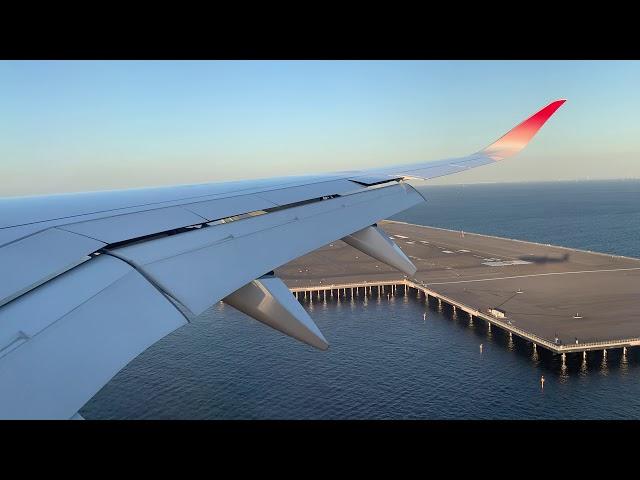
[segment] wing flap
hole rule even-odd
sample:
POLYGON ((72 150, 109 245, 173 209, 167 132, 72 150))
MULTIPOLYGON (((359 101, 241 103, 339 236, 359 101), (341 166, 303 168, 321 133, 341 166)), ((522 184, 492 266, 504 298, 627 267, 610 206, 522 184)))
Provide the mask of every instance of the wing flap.
POLYGON ((404 184, 391 186, 292 208, 256 217, 158 239, 136 245, 114 249, 109 252, 132 263, 164 291, 196 315, 252 280, 304 254, 374 223, 381 218, 387 217, 421 202, 423 198, 409 186, 404 184))
POLYGON ((349 178, 350 181, 357 183, 364 186, 373 186, 390 182, 402 180, 402 176, 392 175, 361 175, 359 176, 349 178))
POLYGON ((111 244, 184 227, 203 223, 206 219, 189 210, 179 207, 170 207, 121 215, 62 226, 57 228, 93 238, 101 241, 107 244, 111 244))
POLYGON ((271 201, 267 200, 256 194, 243 195, 188 204, 183 207, 210 221, 216 220, 247 213, 276 207, 278 205, 271 201))
POLYGON ((0 306, 56 276, 72 268, 88 259, 88 255, 104 247, 105 243, 83 236, 53 228, 0 247, 0 264, 2 271, 0 278, 0 306))
POLYGON ((171 303, 136 271, 119 260, 101 255, 60 276, 0 309, 0 342, 10 346, 0 351, 0 383, 2 390, 0 397, 0 417, 26 419, 69 419, 123 367, 152 344, 185 323, 185 319, 171 303))
POLYGON ((340 179, 327 182, 322 182, 313 184, 267 191, 260 194, 260 196, 281 206, 318 198, 339 194, 345 194, 362 190, 362 187, 345 179, 340 179))

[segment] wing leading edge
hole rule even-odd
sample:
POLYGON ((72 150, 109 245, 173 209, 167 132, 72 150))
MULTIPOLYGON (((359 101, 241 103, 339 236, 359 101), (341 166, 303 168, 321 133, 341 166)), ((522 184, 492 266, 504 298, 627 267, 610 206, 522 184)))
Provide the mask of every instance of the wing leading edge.
POLYGON ((0 392, 0 418, 77 418, 79 409, 124 366, 152 344, 221 300, 274 328, 323 350, 329 344, 305 311, 293 304, 287 290, 272 273, 274 269, 338 238, 411 276, 415 266, 375 223, 424 201, 407 180, 435 178, 499 161, 519 152, 565 100, 556 100, 521 123, 486 148, 467 157, 384 168, 280 179, 54 196, 0 199, 0 392))

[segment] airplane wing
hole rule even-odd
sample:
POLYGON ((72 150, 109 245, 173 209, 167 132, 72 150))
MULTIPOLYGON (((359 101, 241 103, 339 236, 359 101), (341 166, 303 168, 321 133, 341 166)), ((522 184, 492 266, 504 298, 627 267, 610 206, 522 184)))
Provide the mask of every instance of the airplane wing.
POLYGON ((0 199, 0 418, 77 418, 79 409, 137 355, 220 300, 280 331, 317 348, 326 349, 329 344, 309 316, 272 271, 278 267, 339 238, 366 253, 411 275, 416 271, 412 263, 375 223, 424 201, 408 180, 435 178, 499 161, 521 150, 565 100, 558 100, 543 108, 488 147, 466 157, 385 168, 341 172, 330 174, 142 189, 0 199))

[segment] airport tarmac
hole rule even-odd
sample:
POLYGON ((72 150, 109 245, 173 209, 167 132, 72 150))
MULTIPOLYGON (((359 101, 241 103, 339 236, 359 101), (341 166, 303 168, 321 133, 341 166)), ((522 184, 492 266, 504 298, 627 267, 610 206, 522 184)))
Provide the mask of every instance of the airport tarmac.
POLYGON ((316 289, 333 285, 364 285, 371 282, 404 283, 418 286, 431 295, 444 299, 449 303, 493 322, 494 316, 488 309, 498 309, 504 312, 506 318, 495 318, 496 324, 533 341, 540 340, 542 345, 557 352, 590 350, 640 345, 640 260, 554 246, 382 220, 378 225, 386 231, 417 266, 418 272, 409 280, 404 275, 340 241, 333 242, 280 268, 275 272, 293 290, 316 289))

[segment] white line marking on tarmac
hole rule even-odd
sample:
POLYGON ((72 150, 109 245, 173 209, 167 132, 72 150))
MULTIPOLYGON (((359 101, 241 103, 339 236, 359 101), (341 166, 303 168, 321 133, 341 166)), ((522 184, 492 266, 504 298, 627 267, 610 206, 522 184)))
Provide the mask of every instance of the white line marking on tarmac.
POLYGON ((492 261, 484 262, 481 264, 494 267, 506 266, 519 265, 530 264, 533 262, 530 262, 522 260, 513 260, 509 261, 492 261))
POLYGON ((475 282, 492 281, 509 279, 533 277, 543 276, 576 274, 589 273, 614 272, 619 271, 627 271, 640 270, 640 267, 636 267, 632 268, 610 269, 564 272, 557 272, 534 274, 515 276, 511 276, 495 278, 491 278, 467 280, 463 280, 459 281, 426 283, 426 285, 436 285, 451 284, 475 282))

